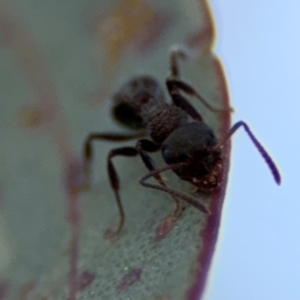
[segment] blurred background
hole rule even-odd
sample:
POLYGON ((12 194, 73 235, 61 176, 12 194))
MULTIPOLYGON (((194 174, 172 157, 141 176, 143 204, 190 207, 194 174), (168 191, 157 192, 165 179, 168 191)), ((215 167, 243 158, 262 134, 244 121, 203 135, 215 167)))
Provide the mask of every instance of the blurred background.
POLYGON ((275 160, 282 173, 282 186, 276 186, 268 170, 244 132, 237 133, 233 139, 233 145, 231 169, 223 216, 220 238, 206 299, 211 300, 227 299, 234 300, 273 299, 271 300, 300 299, 300 289, 298 285, 300 277, 300 207, 299 176, 300 162, 299 156, 300 146, 299 136, 300 122, 299 114, 300 108, 299 82, 300 78, 300 26, 299 22, 300 4, 297 0, 283 2, 275 1, 240 1, 236 0, 222 1, 211 1, 217 32, 215 52, 220 56, 225 68, 232 104, 235 109, 233 122, 241 119, 247 122, 275 160))

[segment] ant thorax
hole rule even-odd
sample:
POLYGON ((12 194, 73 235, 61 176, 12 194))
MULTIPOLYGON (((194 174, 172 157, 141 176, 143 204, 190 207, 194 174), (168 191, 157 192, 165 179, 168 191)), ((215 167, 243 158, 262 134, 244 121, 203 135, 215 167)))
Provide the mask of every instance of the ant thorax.
POLYGON ((155 143, 160 144, 175 130, 188 122, 188 117, 187 113, 180 108, 173 105, 170 105, 166 103, 156 104, 155 106, 145 105, 142 110, 141 115, 146 121, 148 125, 149 134, 155 143))

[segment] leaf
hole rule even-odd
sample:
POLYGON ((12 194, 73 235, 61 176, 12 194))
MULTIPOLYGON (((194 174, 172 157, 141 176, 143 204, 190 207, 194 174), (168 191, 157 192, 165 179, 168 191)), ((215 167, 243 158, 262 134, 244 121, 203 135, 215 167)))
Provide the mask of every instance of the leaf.
MULTIPOLYGON (((1 167, 1 224, 0 299, 198 299, 203 292, 217 237, 229 166, 229 142, 225 148, 224 177, 221 187, 211 195, 198 198, 209 207, 211 214, 207 216, 187 204, 181 218, 175 224, 170 217, 174 204, 171 198, 162 192, 149 190, 139 185, 137 180, 147 172, 138 158, 118 159, 114 161, 121 180, 121 195, 126 215, 124 230, 119 239, 113 242, 106 238, 107 232, 117 226, 119 218, 113 193, 110 188, 106 172, 106 158, 110 149, 120 146, 110 143, 99 143, 95 145, 96 152, 93 167, 93 183, 88 191, 80 194, 76 188, 82 183, 81 156, 84 139, 89 132, 106 131, 126 131, 112 121, 104 101, 122 82, 135 74, 149 73, 164 82, 169 69, 168 51, 171 45, 180 42, 197 51, 198 59, 181 62, 183 77, 189 82, 215 107, 229 108, 229 104, 223 72, 219 60, 211 53, 214 31, 208 7, 205 1, 178 4, 170 0, 167 7, 157 1, 127 0, 85 4, 85 1, 74 0, 71 4, 50 1, 38 4, 34 1, 10 2, 11 7, 1 4, 0 35, 2 46, 0 91, 2 96, 1 167), (149 39, 140 38, 148 29, 149 39), (95 66, 99 60, 99 71, 95 66), (148 14, 141 18, 146 9, 148 14)), ((221 115, 212 114, 194 98, 192 102, 201 113, 206 123, 221 137, 229 129, 230 115, 227 110, 221 115)), ((167 172, 168 185, 187 193, 191 192, 191 185, 181 181, 171 172, 167 172)), ((164 166, 159 153, 152 156, 158 166, 164 166)))

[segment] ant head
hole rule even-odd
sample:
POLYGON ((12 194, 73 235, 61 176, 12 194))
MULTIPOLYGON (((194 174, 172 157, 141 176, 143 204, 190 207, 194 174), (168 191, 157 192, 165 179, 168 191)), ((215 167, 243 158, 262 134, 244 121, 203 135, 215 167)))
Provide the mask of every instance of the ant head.
POLYGON ((221 161, 221 149, 213 150, 212 149, 217 143, 217 139, 212 129, 203 122, 192 122, 184 125, 172 132, 164 142, 162 146, 162 155, 165 161, 169 165, 187 162, 187 164, 173 171, 183 180, 188 181, 197 186, 198 186, 199 180, 205 176, 209 175, 214 169, 217 163, 221 161))
POLYGON ((123 125, 132 129, 142 129, 146 127, 146 123, 141 115, 141 110, 143 106, 151 104, 148 102, 163 102, 164 98, 163 92, 160 85, 157 80, 150 76, 137 76, 124 83, 121 87, 114 95, 112 99, 112 113, 116 120, 123 125))

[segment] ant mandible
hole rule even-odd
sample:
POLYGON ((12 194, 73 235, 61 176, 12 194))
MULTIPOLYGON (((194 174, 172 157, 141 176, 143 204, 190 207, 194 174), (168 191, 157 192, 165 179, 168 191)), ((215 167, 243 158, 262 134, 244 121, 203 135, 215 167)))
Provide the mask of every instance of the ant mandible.
POLYGON ((223 160, 222 147, 238 128, 243 127, 269 167, 277 184, 281 181, 279 172, 275 164, 269 155, 253 134, 246 123, 242 121, 235 123, 226 135, 219 142, 214 132, 204 121, 200 114, 182 93, 195 97, 199 100, 211 111, 216 113, 231 109, 217 109, 213 107, 191 86, 180 79, 178 60, 191 56, 186 48, 175 48, 170 52, 171 74, 166 81, 167 90, 172 100, 171 104, 165 103, 163 92, 157 80, 150 76, 137 76, 125 83, 113 96, 112 114, 119 123, 136 132, 131 134, 115 133, 90 133, 84 143, 84 157, 86 176, 86 186, 90 184, 91 165, 93 157, 92 141, 99 140, 121 142, 138 139, 136 147, 121 147, 110 150, 107 160, 107 170, 111 186, 114 192, 119 211, 120 219, 118 227, 111 237, 118 235, 122 231, 125 220, 125 215, 120 196, 120 185, 118 175, 111 159, 117 156, 133 157, 139 155, 149 172, 138 181, 145 187, 161 190, 172 196, 176 205, 172 215, 176 219, 181 214, 180 200, 186 201, 204 213, 209 213, 206 207, 196 199, 179 191, 167 186, 160 175, 164 171, 173 170, 180 178, 193 184, 200 192, 209 193, 218 187, 222 181, 223 173, 223 160), (167 165, 157 170, 154 163, 148 154, 161 150, 162 156, 167 165), (145 181, 153 176, 160 184, 151 184, 145 181), (151 139, 144 139, 148 134, 151 139))

